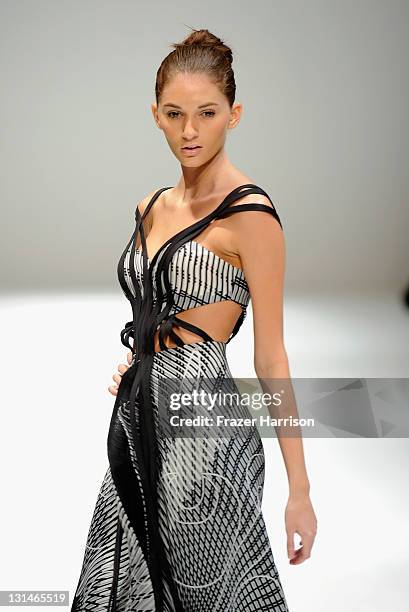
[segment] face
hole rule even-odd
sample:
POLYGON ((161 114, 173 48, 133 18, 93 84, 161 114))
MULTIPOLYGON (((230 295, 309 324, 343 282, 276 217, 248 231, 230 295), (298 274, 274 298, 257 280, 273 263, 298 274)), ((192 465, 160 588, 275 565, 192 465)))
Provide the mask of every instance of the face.
POLYGON ((242 110, 241 104, 235 103, 231 109, 227 99, 216 84, 211 81, 207 75, 203 74, 179 73, 168 83, 164 89, 159 105, 152 104, 152 112, 156 123, 163 132, 172 151, 183 166, 196 167, 206 162, 219 152, 224 146, 228 130, 234 128, 239 122, 242 110), (195 145, 201 146, 190 152, 183 148, 195 145))

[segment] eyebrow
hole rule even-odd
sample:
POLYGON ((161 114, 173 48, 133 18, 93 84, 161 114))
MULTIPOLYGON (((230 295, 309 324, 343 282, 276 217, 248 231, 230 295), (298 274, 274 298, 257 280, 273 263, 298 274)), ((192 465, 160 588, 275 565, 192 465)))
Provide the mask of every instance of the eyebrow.
MULTIPOLYGON (((218 106, 219 104, 215 102, 209 102, 198 106, 199 109, 202 108, 210 106, 218 106)), ((173 103, 167 103, 162 106, 166 107, 167 106, 179 109, 181 109, 183 108, 178 105, 173 103)))

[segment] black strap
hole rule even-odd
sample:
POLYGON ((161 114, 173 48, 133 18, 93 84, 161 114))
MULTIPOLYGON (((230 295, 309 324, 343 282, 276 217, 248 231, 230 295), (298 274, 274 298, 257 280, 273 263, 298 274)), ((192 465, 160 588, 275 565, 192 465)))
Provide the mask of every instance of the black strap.
POLYGON ((228 216, 232 214, 237 211, 238 212, 246 210, 247 211, 254 210, 267 212, 273 215, 277 219, 282 229, 282 224, 276 209, 264 204, 258 203, 247 203, 245 204, 240 204, 232 206, 220 214, 217 218, 223 218, 228 216))
POLYGON ((163 320, 159 327, 159 343, 162 350, 168 348, 164 341, 166 336, 168 336, 179 346, 184 346, 185 344, 181 338, 174 331, 172 327, 174 324, 200 336, 206 341, 213 341, 212 337, 199 327, 185 320, 180 319, 176 315, 172 315, 163 320))
POLYGON ((242 311, 234 326, 230 336, 226 343, 229 343, 238 332, 241 326, 246 315, 246 309, 242 307, 242 311))
POLYGON ((135 214, 135 219, 143 221, 146 216, 153 205, 154 203, 162 192, 168 189, 172 188, 172 186, 167 186, 169 187, 164 187, 157 190, 151 198, 142 215, 141 215, 139 210, 137 206, 135 214))

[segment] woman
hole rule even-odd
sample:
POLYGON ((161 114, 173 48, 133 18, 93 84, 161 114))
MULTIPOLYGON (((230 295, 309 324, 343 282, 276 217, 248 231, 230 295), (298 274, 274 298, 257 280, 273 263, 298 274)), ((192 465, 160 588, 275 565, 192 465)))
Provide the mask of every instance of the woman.
MULTIPOLYGON (((155 190, 137 205, 135 230, 118 263, 118 277, 124 292, 131 303, 133 316, 121 333, 122 343, 129 348, 128 365, 120 364, 109 389, 116 399, 108 437, 109 464, 95 508, 72 611, 140 611, 288 611, 287 605, 272 553, 261 509, 264 472, 263 444, 255 425, 238 436, 222 431, 219 435, 197 436, 190 426, 170 427, 170 419, 175 413, 168 394, 185 386, 210 385, 214 380, 236 390, 226 359, 226 344, 238 333, 251 296, 254 316, 255 347, 254 364, 257 375, 267 378, 289 378, 288 362, 282 336, 282 304, 284 265, 284 242, 280 219, 268 195, 228 161, 224 148, 227 131, 238 125, 243 107, 234 102, 235 88, 231 50, 207 30, 194 31, 164 59, 156 76, 156 104, 152 105, 153 117, 183 169, 178 185, 155 190)), ((309 556, 316 528, 300 438, 279 439, 291 486, 286 512, 287 543, 290 562, 299 563, 309 556), (293 536, 296 531, 302 535, 303 546, 294 552, 293 536)), ((246 409, 230 406, 229 416, 246 415, 246 409)), ((196 406, 190 416, 206 410, 196 406)))

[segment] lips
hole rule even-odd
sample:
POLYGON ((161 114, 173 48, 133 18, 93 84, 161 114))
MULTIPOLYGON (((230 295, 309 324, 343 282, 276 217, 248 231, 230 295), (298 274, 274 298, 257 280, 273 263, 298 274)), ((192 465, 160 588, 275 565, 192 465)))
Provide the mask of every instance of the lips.
POLYGON ((202 148, 201 147, 197 145, 198 146, 187 146, 181 148, 184 150, 193 150, 198 148, 202 148))

